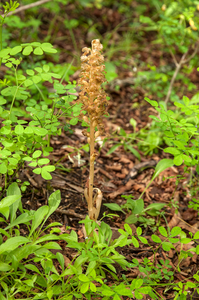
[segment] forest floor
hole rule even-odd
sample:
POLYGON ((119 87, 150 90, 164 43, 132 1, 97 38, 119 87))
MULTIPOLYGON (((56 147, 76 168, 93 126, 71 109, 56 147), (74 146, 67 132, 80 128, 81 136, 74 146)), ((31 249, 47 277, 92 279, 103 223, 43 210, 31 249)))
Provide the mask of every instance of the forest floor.
MULTIPOLYGON (((133 127, 130 123, 131 118, 137 121, 136 132, 152 123, 149 115, 157 113, 144 99, 144 86, 135 89, 133 85, 128 86, 122 85, 118 88, 114 88, 108 83, 105 88, 109 98, 108 116, 104 118, 105 130, 108 138, 100 150, 99 155, 96 159, 95 170, 94 187, 99 188, 103 194, 103 200, 99 220, 104 214, 112 213, 116 215, 111 218, 106 217, 102 220, 106 222, 113 228, 113 239, 118 237, 117 229, 123 229, 127 215, 117 211, 110 211, 103 203, 115 203, 122 205, 127 202, 121 195, 132 195, 136 201, 151 179, 154 172, 154 167, 159 160, 171 157, 159 149, 153 155, 146 155, 139 150, 134 140, 134 148, 139 152, 141 159, 136 158, 130 151, 125 151, 123 146, 118 147, 112 154, 106 155, 110 148, 119 141, 118 134, 121 127, 129 134, 133 132, 133 127)), ((87 214, 87 205, 83 193, 89 173, 89 153, 80 148, 86 144, 86 139, 83 135, 81 126, 73 126, 73 133, 63 132, 60 136, 52 137, 51 142, 53 149, 50 159, 56 164, 59 160, 58 168, 53 172, 51 181, 46 181, 39 175, 34 174, 30 169, 24 169, 18 177, 23 181, 28 180, 30 184, 23 196, 23 201, 25 208, 35 210, 41 206, 47 204, 47 200, 52 191, 60 189, 62 199, 59 208, 50 218, 49 222, 59 222, 63 224, 62 232, 68 232, 72 229, 76 231, 80 241, 84 239, 82 227, 79 223, 87 214), (76 152, 72 149, 81 149, 76 152)), ((151 184, 143 196, 145 206, 154 203, 167 203, 164 213, 165 219, 159 216, 152 217, 155 221, 153 225, 142 226, 144 235, 155 250, 159 246, 151 240, 151 236, 154 232, 158 235, 157 226, 181 227, 186 232, 195 234, 199 229, 199 219, 197 211, 188 208, 188 203, 191 199, 189 187, 190 178, 184 174, 183 167, 174 166, 162 172, 151 184), (180 175, 184 177, 176 184, 176 180, 180 175), (180 208, 176 214, 176 207, 180 208)), ((161 259, 168 259, 174 273, 175 282, 185 281, 192 277, 199 268, 199 262, 197 254, 183 259, 179 264, 177 252, 173 249, 168 252, 159 247, 155 257, 156 263, 161 259), (179 266, 181 271, 176 271, 179 266)), ((158 67, 170 63, 170 58, 163 56, 158 47, 150 44, 153 35, 145 37, 142 47, 137 46, 137 54, 142 61, 148 61, 158 67)), ((140 244, 139 249, 132 246, 125 247, 118 250, 129 261, 136 257, 140 261, 146 256, 150 261, 154 256, 148 245, 140 244)), ((107 8, 100 10, 95 9, 94 17, 100 21, 102 15, 107 15, 102 27, 106 27, 106 21, 114 27, 121 22, 122 17, 119 13, 107 8)), ((60 63, 70 61, 69 52, 75 52, 72 44, 66 44, 62 41, 55 38, 53 45, 64 49, 60 58, 60 63)), ((138 268, 129 269, 124 271, 118 267, 118 276, 125 274, 127 278, 136 278, 140 275, 138 268)), ((118 67, 118 78, 122 80, 136 76, 131 69, 125 69, 118 67)), ((74 33, 78 38, 78 49, 85 47, 86 34, 77 28, 74 33)), ((156 289, 163 299, 173 299, 173 294, 170 290, 165 293, 165 286, 156 289)), ((64 242, 62 254, 71 261, 76 253, 66 247, 64 242)), ((199 76, 195 73, 188 76, 194 77, 192 81, 199 87, 199 76)), ((46 34, 45 22, 41 27, 40 38, 46 34)), ((183 251, 193 247, 193 242, 183 246, 183 251)), ((78 71, 69 80, 78 80, 78 71)), ((139 223, 130 225, 134 233, 139 223)), ((56 34, 59 38, 65 33, 61 30, 56 34)), ((48 10, 42 17, 49 20, 48 10)), ((99 140, 96 147, 100 148, 103 140, 99 140)), ((113 279, 108 277, 111 285, 113 279)), ((90 14, 89 8, 85 13, 90 14)), ((150 299, 147 295, 145 299, 150 299)), ((187 96, 191 96, 190 92, 187 96)))

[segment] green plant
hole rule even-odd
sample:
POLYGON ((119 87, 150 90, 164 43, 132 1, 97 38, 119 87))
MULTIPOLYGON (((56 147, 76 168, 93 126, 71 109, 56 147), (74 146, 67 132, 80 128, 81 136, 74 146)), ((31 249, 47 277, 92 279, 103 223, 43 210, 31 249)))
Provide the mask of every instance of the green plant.
MULTIPOLYGON (((157 11, 156 20, 152 18, 144 16, 140 16, 140 22, 146 24, 147 24, 146 31, 157 31, 157 38, 154 43, 164 46, 164 51, 169 52, 175 65, 175 70, 172 75, 168 73, 165 74, 160 72, 153 74, 151 72, 149 76, 155 76, 156 79, 163 83, 168 82, 166 89, 167 95, 166 93, 165 104, 169 101, 173 87, 179 73, 183 66, 191 61, 197 53, 199 44, 198 27, 199 25, 197 15, 197 1, 192 1, 188 0, 184 1, 174 1, 168 0, 162 5, 154 0, 152 3, 155 7, 157 11), (177 57, 177 53, 181 53, 181 57, 178 62, 177 57), (168 79, 168 74, 170 78, 168 79)), ((181 75, 181 80, 186 84, 188 83, 190 89, 194 89, 194 85, 187 81, 187 77, 181 75)), ((177 99, 175 94, 172 95, 172 100, 176 101, 177 99)), ((193 71, 193 66, 191 63, 188 69, 193 71)), ((156 85, 155 89, 160 88, 160 85, 156 85)), ((156 72, 156 68, 152 67, 154 72, 156 72)), ((186 68, 184 68, 184 72, 186 73, 186 68)), ((159 97, 165 94, 160 94, 159 97)))
POLYGON ((153 217, 157 216, 161 216, 161 212, 160 211, 165 205, 165 203, 153 203, 144 208, 144 203, 143 199, 140 199, 134 200, 132 195, 123 195, 120 197, 125 198, 126 202, 125 204, 119 205, 116 203, 110 203, 104 204, 105 206, 114 211, 120 211, 125 214, 127 213, 123 210, 125 210, 129 213, 131 213, 125 220, 126 223, 131 224, 139 223, 143 226, 148 227, 146 226, 151 226, 155 224, 155 222, 154 218, 145 218, 146 214, 153 217))
MULTIPOLYGON (((9 176, 13 176, 23 166, 25 161, 27 161, 35 174, 40 174, 44 179, 48 180, 52 178, 50 172, 55 171, 55 166, 49 164, 50 160, 43 157, 48 156, 53 149, 50 146, 50 137, 53 135, 61 134, 61 124, 59 119, 64 116, 69 119, 70 124, 76 124, 78 121, 78 117, 81 108, 81 104, 69 104, 76 98, 75 83, 64 85, 62 83, 68 69, 64 72, 63 77, 60 82, 54 78, 60 78, 60 75, 50 71, 50 67, 46 64, 39 66, 31 66, 28 59, 31 54, 42 57, 45 53, 50 54, 58 52, 50 43, 42 43, 36 42, 28 43, 24 43, 14 47, 2 49, 2 39, 0 39, 0 65, 3 64, 8 68, 4 78, 0 80, 0 85, 2 86, 0 100, 0 116, 2 124, 0 131, 1 150, 0 167, 0 174, 5 174, 5 190, 8 184, 9 176), (45 80, 53 84, 54 90, 52 93, 46 93, 42 84, 45 80), (29 121, 21 119, 24 115, 29 121), (20 66, 26 66, 25 70, 20 66), (28 62, 28 69, 26 63, 26 62, 28 62)), ((17 8, 17 2, 9 2, 4 7, 4 15, 1 19, 0 36, 2 36, 2 26, 5 20, 7 13, 17 8)))

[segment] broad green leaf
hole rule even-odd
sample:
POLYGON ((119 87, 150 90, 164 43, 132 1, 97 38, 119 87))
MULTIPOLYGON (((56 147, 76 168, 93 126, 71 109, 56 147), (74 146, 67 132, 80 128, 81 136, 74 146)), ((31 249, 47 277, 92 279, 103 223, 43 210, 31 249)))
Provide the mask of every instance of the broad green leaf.
POLYGON ((44 52, 51 53, 57 53, 57 50, 53 48, 53 46, 49 43, 42 43, 41 48, 42 48, 44 52))
POLYGON ((139 214, 143 212, 144 208, 144 203, 143 199, 136 199, 138 200, 134 200, 134 207, 132 211, 133 214, 139 214))
POLYGON ((48 134, 48 131, 44 128, 36 127, 32 127, 35 134, 39 136, 44 136, 48 134))
POLYGON ((7 192, 7 196, 15 196, 19 197, 18 200, 13 203, 10 207, 10 222, 12 223, 16 218, 16 212, 20 205, 21 211, 22 209, 22 204, 20 203, 21 201, 21 192, 16 182, 12 183, 8 188, 7 192))
POLYGON ((139 226, 136 230, 137 235, 140 236, 142 233, 142 228, 140 227, 139 226))
POLYGON ((136 214, 131 214, 130 216, 125 219, 125 222, 129 224, 134 224, 138 221, 138 217, 136 216, 134 215, 136 214))
POLYGON ((173 160, 171 159, 162 159, 161 162, 160 160, 156 166, 155 171, 153 175, 152 180, 153 180, 162 172, 168 168, 172 166, 173 166, 173 160))
POLYGON ((124 224, 124 228, 129 235, 132 235, 132 230, 130 226, 128 225, 130 224, 124 224))
POLYGON ((38 150, 34 151, 34 153, 32 155, 33 158, 37 158, 41 156, 42 152, 41 150, 38 150))
POLYGON ((134 247, 138 248, 139 247, 139 243, 135 237, 133 235, 132 238, 132 242, 134 246, 134 247))
POLYGON ((7 231, 8 229, 20 224, 24 224, 28 222, 33 219, 33 216, 30 216, 28 213, 24 213, 22 214, 17 218, 8 226, 6 228, 7 231))
POLYGON ((62 250, 61 246, 57 243, 55 242, 50 242, 45 244, 44 243, 43 247, 49 249, 53 249, 62 250))
POLYGON ((43 51, 41 47, 38 47, 34 49, 33 53, 36 55, 43 55, 43 51))
POLYGON ((91 281, 90 280, 85 274, 80 274, 78 277, 80 281, 87 282, 91 281))
POLYGON ((89 287, 89 282, 85 282, 87 283, 82 284, 80 290, 82 294, 86 293, 88 291, 89 287))
POLYGON ((57 236, 53 234, 47 234, 43 236, 36 240, 34 244, 36 245, 37 244, 45 242, 45 241, 60 240, 60 236, 57 236))
POLYGON ((23 84, 26 86, 24 87, 28 87, 32 85, 33 85, 33 81, 29 79, 26 79, 23 84))
POLYGON ((114 211, 120 211, 124 213, 125 215, 125 213, 119 205, 115 203, 107 203, 103 205, 114 211))
MULTIPOLYGON (((51 180, 52 178, 51 173, 50 175, 49 171, 47 167, 49 166, 43 166, 45 167, 41 168, 41 176, 46 180, 51 180)), ((56 170, 55 169, 55 167, 54 166, 50 166, 52 167, 52 171, 56 170)))
POLYGON ((47 214, 49 210, 48 206, 41 206, 34 214, 34 216, 32 222, 31 230, 29 236, 33 235, 32 234, 36 229, 42 222, 44 219, 44 218, 47 214))
POLYGON ((156 107, 158 107, 158 105, 157 101, 151 100, 147 97, 144 98, 144 99, 153 106, 156 107))
POLYGON ((0 164, 0 174, 6 174, 7 172, 7 167, 5 163, 4 162, 0 164))
POLYGON ((45 219, 45 222, 51 214, 57 209, 60 204, 61 200, 61 195, 60 190, 58 190, 56 191, 50 195, 50 197, 48 199, 49 210, 47 215, 45 219))
POLYGON ((22 135, 24 131, 24 127, 21 125, 16 125, 15 128, 15 130, 14 130, 17 135, 22 135))
POLYGON ((169 236, 168 235, 166 229, 162 226, 161 225, 158 229, 161 235, 163 235, 165 237, 169 236))
POLYGON ((10 48, 8 49, 4 49, 0 51, 0 57, 3 58, 5 57, 9 54, 12 49, 10 48))
POLYGON ((176 156, 175 156, 173 160, 173 161, 176 166, 180 166, 183 162, 183 155, 181 154, 176 156))
POLYGON ((13 55, 17 54, 17 53, 21 52, 22 48, 22 46, 18 46, 14 47, 12 50, 11 48, 10 54, 13 55))
POLYGON ((177 227, 173 227, 170 234, 170 237, 172 237, 176 236, 180 234, 182 230, 180 227, 176 226, 177 227))
POLYGON ((29 54, 33 51, 33 47, 31 46, 26 46, 23 51, 22 54, 25 55, 31 55, 29 54))
POLYGON ((169 251, 173 248, 174 248, 173 244, 172 244, 168 242, 163 242, 162 247, 164 251, 169 251))
POLYGON ((8 239, 1 245, 0 246, 0 254, 1 254, 8 251, 12 251, 19 247, 21 245, 29 242, 29 239, 21 236, 15 236, 17 237, 13 237, 8 239))
POLYGON ((151 239, 156 243, 161 243, 161 239, 156 235, 152 234, 151 239))
POLYGON ((182 152, 177 149, 173 147, 168 147, 164 149, 164 150, 165 153, 169 153, 175 155, 177 155, 182 154, 180 153, 182 152))
POLYGON ((47 158, 42 158, 38 160, 38 165, 42 165, 47 164, 51 161, 47 158))
POLYGON ((152 209, 160 210, 167 204, 163 203, 153 203, 149 205, 143 210, 146 211, 152 209))
MULTIPOLYGON (((2 272, 6 272, 11 270, 12 268, 12 266, 6 263, 2 262, 0 262, 0 271, 2 272)), ((0 298, 1 300, 1 296, 0 298)))
POLYGON ((12 204, 20 198, 20 195, 10 195, 12 196, 8 196, 4 198, 0 201, 0 213, 2 208, 11 206, 12 204))
POLYGON ((193 239, 199 239, 199 231, 197 231, 194 235, 193 239))

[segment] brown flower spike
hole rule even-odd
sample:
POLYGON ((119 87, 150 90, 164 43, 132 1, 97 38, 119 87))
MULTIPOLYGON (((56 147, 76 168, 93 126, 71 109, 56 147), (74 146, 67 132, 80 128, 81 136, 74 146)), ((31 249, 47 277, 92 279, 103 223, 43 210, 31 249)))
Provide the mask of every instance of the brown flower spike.
POLYGON ((88 188, 85 189, 85 197, 87 201, 88 205, 89 219, 97 220, 100 210, 102 198, 102 194, 100 190, 96 188, 97 193, 94 197, 93 193, 94 169, 94 165, 95 159, 97 155, 94 148, 95 144, 95 139, 104 133, 104 126, 102 121, 102 117, 106 114, 107 101, 105 92, 101 86, 106 80, 104 74, 105 67, 103 63, 104 62, 104 58, 100 51, 104 48, 103 47, 99 40, 97 39, 92 41, 92 49, 88 48, 82 48, 83 54, 81 57, 81 72, 79 82, 81 89, 79 96, 79 102, 83 103, 82 111, 86 111, 88 115, 81 115, 83 120, 88 124, 90 128, 90 132, 87 132, 87 130, 83 130, 83 134, 87 137, 88 142, 90 146, 90 170, 89 183, 88 188))

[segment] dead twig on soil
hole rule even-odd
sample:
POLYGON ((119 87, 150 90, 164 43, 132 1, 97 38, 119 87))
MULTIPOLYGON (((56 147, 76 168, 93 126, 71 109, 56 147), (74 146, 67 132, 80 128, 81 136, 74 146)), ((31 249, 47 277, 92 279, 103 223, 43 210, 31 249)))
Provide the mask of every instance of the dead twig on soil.
POLYGON ((56 212, 62 214, 66 214, 67 215, 76 217, 81 219, 85 219, 86 217, 87 216, 77 213, 76 213, 73 211, 69 209, 65 210, 60 209, 56 209, 56 212))

